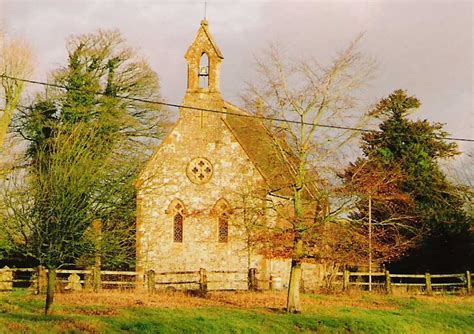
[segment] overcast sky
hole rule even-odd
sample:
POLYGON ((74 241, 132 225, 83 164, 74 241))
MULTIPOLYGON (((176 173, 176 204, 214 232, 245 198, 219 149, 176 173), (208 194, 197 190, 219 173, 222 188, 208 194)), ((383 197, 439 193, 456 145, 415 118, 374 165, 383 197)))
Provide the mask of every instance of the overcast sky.
MULTIPOLYGON (((361 32, 366 32, 361 50, 378 60, 379 68, 366 100, 374 102, 401 87, 422 100, 422 106, 416 117, 447 123, 447 128, 453 136, 474 138, 473 89, 472 85, 473 67, 472 47, 473 39, 473 6, 471 1, 448 0, 442 1, 364 1, 360 0, 344 1, 219 1, 207 0, 207 18, 216 40, 224 55, 221 78, 222 93, 227 100, 239 104, 239 95, 245 87, 245 81, 254 79, 254 56, 271 43, 279 43, 290 57, 314 57, 325 60, 343 48, 361 32)), ((33 44, 37 57, 36 79, 44 80, 48 72, 66 61, 65 40, 69 35, 93 32, 100 28, 117 28, 122 32, 130 44, 147 57, 153 68, 160 76, 163 95, 168 102, 181 103, 186 87, 186 65, 183 56, 195 36, 204 12, 204 1, 166 1, 154 0, 112 1, 102 0, 92 1, 0 0, 0 20, 10 33, 23 36, 33 44)))

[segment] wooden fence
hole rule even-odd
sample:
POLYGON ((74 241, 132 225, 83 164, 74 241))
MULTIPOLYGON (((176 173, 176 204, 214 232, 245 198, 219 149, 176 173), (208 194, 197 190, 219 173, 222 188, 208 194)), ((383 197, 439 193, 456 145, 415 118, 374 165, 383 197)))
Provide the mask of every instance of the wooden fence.
POLYGON ((428 273, 422 274, 393 274, 388 271, 371 273, 365 272, 353 272, 345 271, 339 272, 334 275, 336 279, 330 284, 341 285, 343 290, 348 290, 350 286, 373 287, 378 287, 383 289, 388 293, 393 293, 393 287, 417 287, 423 289, 425 293, 430 294, 435 290, 457 290, 464 287, 468 293, 472 293, 472 284, 473 274, 469 271, 458 274, 432 274, 428 273))
MULTIPOLYGON (((125 289, 144 288, 151 292, 162 289, 177 290, 183 289, 188 290, 198 290, 205 293, 209 290, 256 290, 256 270, 252 268, 249 272, 237 271, 209 271, 202 269, 194 271, 160 272, 148 271, 145 275, 130 271, 80 270, 57 269, 56 290, 72 290, 91 289, 97 291, 103 289, 125 289)), ((48 270, 43 267, 33 268, 6 268, 0 269, 0 290, 10 290, 14 287, 29 287, 37 293, 44 293, 47 285, 47 278, 48 270)))
POLYGON ((256 270, 252 268, 249 272, 237 271, 207 271, 205 268, 198 271, 156 272, 151 270, 146 273, 146 286, 149 291, 154 291, 162 287, 165 287, 172 290, 177 289, 198 290, 202 293, 205 293, 209 290, 256 290, 256 270))
MULTIPOLYGON (((57 276, 56 281, 56 288, 59 290, 76 290, 81 287, 97 290, 104 288, 135 288, 140 280, 137 279, 138 274, 136 272, 124 271, 97 271, 93 269, 89 270, 81 270, 59 269, 56 272, 57 276)), ((42 267, 36 268, 4 268, 3 271, 10 271, 13 273, 12 278, 13 287, 29 287, 37 290, 38 293, 42 293, 46 286, 48 270, 42 267)))
MULTIPOLYGON (((160 289, 181 290, 194 290, 204 293, 210 290, 257 290, 257 270, 253 268, 247 272, 239 271, 209 271, 202 269, 195 271, 155 272, 151 270, 144 274, 128 271, 70 270, 63 269, 57 270, 57 289, 64 290, 71 290, 92 289, 96 291, 103 289, 133 289, 138 288, 147 289, 150 293, 160 289)), ((353 272, 345 271, 324 275, 327 286, 339 286, 346 292, 352 285, 364 288, 371 287, 376 287, 389 293, 393 292, 394 287, 416 287, 429 294, 437 290, 454 290, 465 289, 468 293, 472 293, 472 286, 473 274, 468 271, 458 274, 393 274, 388 271, 371 273, 365 272, 353 272)), ((44 293, 47 282, 47 271, 44 267, 32 268, 6 268, 0 269, 0 291, 8 291, 15 287, 27 287, 34 289, 36 293, 44 293)), ((320 282, 320 286, 324 286, 324 282, 320 282)))

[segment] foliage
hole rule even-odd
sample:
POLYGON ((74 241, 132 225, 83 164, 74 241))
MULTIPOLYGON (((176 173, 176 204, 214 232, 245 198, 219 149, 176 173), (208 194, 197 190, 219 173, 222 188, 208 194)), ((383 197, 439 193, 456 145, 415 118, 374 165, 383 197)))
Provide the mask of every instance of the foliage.
POLYGON ((349 252, 354 252, 352 259, 357 261, 348 263, 354 265, 366 265, 368 260, 371 266, 373 261, 379 265, 399 258, 421 238, 421 233, 417 218, 413 212, 414 202, 411 194, 402 190, 399 184, 406 179, 401 170, 395 165, 390 166, 384 165, 376 160, 359 158, 348 166, 341 176, 344 183, 341 189, 342 192, 353 198, 353 205, 349 215, 349 223, 352 237, 364 240, 362 248, 349 250, 349 252))
MULTIPOLYGON (((462 209, 463 201, 460 188, 455 186, 448 180, 439 166, 439 160, 453 157, 458 153, 456 144, 445 140, 447 134, 440 123, 432 124, 426 120, 409 120, 410 111, 419 107, 420 103, 417 98, 408 96, 404 90, 397 90, 388 97, 381 100, 372 111, 373 115, 381 120, 380 131, 364 134, 362 145, 364 156, 356 162, 355 167, 368 162, 379 165, 385 171, 397 166, 404 177, 396 182, 396 187, 403 193, 409 194, 414 202, 414 207, 408 207, 404 204, 394 203, 393 210, 415 218, 412 222, 411 230, 424 235, 421 244, 411 252, 409 257, 402 261, 396 268, 403 266, 405 270, 418 270, 445 271, 465 269, 469 262, 469 253, 473 251, 469 246, 469 228, 472 222, 462 209)), ((387 208, 381 207, 374 210, 374 216, 377 221, 383 220, 389 213, 387 208)), ((366 210, 362 202, 358 211, 363 214, 366 210)), ((400 232, 405 237, 409 236, 408 230, 400 232)))
MULTIPOLYGON (((77 36, 70 39, 67 46, 69 55, 68 65, 54 72, 52 83, 66 88, 47 87, 44 94, 38 96, 31 106, 21 113, 16 121, 18 131, 28 142, 28 156, 31 162, 27 187, 37 189, 37 197, 31 199, 37 220, 48 221, 48 216, 57 221, 65 220, 65 233, 75 225, 81 232, 73 238, 78 244, 85 225, 76 222, 98 219, 103 220, 102 243, 103 262, 116 267, 133 267, 134 249, 134 221, 135 207, 133 182, 154 141, 162 136, 166 115, 159 106, 140 101, 159 97, 159 85, 157 76, 143 59, 136 56, 117 31, 100 31, 94 34, 77 36), (38 190, 53 188, 52 193, 45 195, 38 190), (66 182, 84 182, 73 186, 66 182), (81 172, 85 180, 80 179, 81 172)), ((49 254, 47 263, 40 253, 49 251, 36 249, 36 257, 42 264, 51 265, 55 254, 49 254)), ((79 253, 71 257, 76 259, 82 254, 73 243, 68 242, 64 246, 79 253)), ((64 263, 62 258, 54 261, 54 266, 64 263)), ((41 233, 50 233, 48 228, 41 233)))
POLYGON ((95 34, 77 36, 70 39, 67 46, 69 57, 68 65, 53 72, 53 84, 66 88, 47 87, 43 96, 38 96, 34 104, 18 120, 18 130, 30 143, 30 154, 34 154, 35 144, 54 136, 54 124, 60 124, 71 127, 79 123, 84 123, 99 127, 98 135, 109 136, 110 148, 114 145, 113 141, 125 138, 130 147, 119 147, 128 150, 146 150, 148 146, 138 139, 146 138, 150 139, 162 137, 163 131, 163 123, 167 117, 159 105, 143 101, 143 99, 159 99, 159 82, 157 76, 144 60, 135 55, 133 50, 125 46, 125 42, 118 31, 100 31, 95 34))
POLYGON ((56 137, 36 150, 35 163, 31 165, 31 171, 26 180, 12 179, 12 187, 3 194, 8 208, 3 228, 13 245, 26 256, 31 256, 50 268, 57 268, 61 265, 74 263, 83 253, 92 247, 92 242, 83 236, 91 224, 92 220, 109 216, 109 212, 114 210, 114 201, 121 200, 119 194, 123 193, 124 181, 134 172, 129 165, 116 166, 115 156, 95 155, 94 149, 99 145, 95 130, 83 125, 78 125, 69 133, 56 129, 56 137))
POLYGON ((50 269, 46 310, 48 311, 48 300, 53 298, 54 270, 65 264, 89 264, 99 257, 110 266, 121 268, 129 268, 134 266, 135 235, 134 230, 135 200, 134 181, 153 144, 162 135, 165 116, 159 105, 142 102, 146 99, 159 97, 159 85, 157 76, 143 59, 137 57, 132 50, 124 45, 124 41, 117 31, 100 31, 95 34, 73 37, 68 43, 69 62, 67 66, 52 73, 52 83, 16 120, 18 132, 28 141, 27 157, 29 162, 24 183, 14 184, 7 196, 10 205, 6 213, 11 241, 25 253, 31 256, 50 269), (92 221, 101 221, 101 231, 91 228, 92 221))

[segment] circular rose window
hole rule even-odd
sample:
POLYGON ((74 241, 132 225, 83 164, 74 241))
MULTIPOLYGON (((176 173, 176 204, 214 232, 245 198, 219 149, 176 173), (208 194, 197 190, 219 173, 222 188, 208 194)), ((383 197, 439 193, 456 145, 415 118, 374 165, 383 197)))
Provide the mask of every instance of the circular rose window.
POLYGON ((198 157, 193 159, 188 165, 186 170, 188 178, 190 179, 190 181, 196 184, 203 184, 207 182, 211 179, 213 172, 212 164, 206 159, 198 157))

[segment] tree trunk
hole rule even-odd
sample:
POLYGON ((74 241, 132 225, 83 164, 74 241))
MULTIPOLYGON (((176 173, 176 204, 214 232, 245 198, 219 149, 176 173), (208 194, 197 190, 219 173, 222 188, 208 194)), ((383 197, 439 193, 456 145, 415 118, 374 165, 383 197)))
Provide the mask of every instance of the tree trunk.
POLYGON ((287 313, 301 313, 300 293, 300 289, 302 273, 301 262, 301 256, 303 243, 301 239, 298 238, 295 242, 294 247, 294 254, 292 259, 289 286, 287 300, 287 313))
POLYGON ((294 259, 293 258, 292 262, 289 285, 287 303, 287 313, 301 313, 300 292, 300 288, 302 272, 301 267, 301 261, 294 259))
POLYGON ((92 226, 95 233, 95 240, 94 238, 95 246, 95 260, 93 270, 93 288, 94 292, 100 292, 102 284, 101 281, 101 252, 102 230, 102 221, 99 219, 97 219, 92 222, 92 226))
POLYGON ((55 288, 56 276, 56 269, 49 268, 48 275, 48 280, 46 296, 45 311, 45 315, 49 315, 50 309, 53 303, 54 297, 55 288))
MULTIPOLYGON (((301 276, 302 278, 301 260, 303 256, 303 241, 299 229, 302 224, 304 215, 304 209, 302 200, 305 176, 305 166, 300 161, 299 173, 296 179, 296 185, 294 197, 295 227, 294 225, 295 237, 293 245, 293 250, 291 266, 290 277, 287 300, 287 313, 297 313, 301 312, 300 294, 301 276)), ((301 161, 305 161, 305 157, 301 155, 301 161)))

